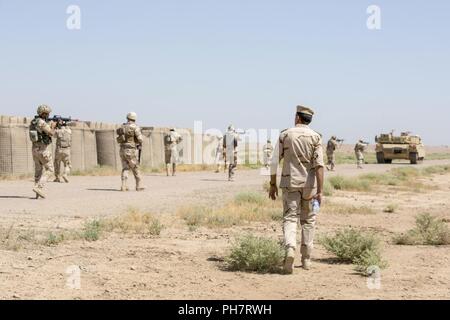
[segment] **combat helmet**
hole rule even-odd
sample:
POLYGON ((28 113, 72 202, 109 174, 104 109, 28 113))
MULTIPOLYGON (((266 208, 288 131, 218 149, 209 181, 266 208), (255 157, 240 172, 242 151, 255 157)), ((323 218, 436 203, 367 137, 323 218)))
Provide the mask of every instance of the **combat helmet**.
POLYGON ((136 121, 137 117, 137 114, 135 112, 131 112, 127 114, 127 120, 129 120, 136 121))
POLYGON ((40 117, 43 114, 50 114, 52 111, 50 107, 46 105, 42 105, 38 106, 37 111, 37 113, 40 117))

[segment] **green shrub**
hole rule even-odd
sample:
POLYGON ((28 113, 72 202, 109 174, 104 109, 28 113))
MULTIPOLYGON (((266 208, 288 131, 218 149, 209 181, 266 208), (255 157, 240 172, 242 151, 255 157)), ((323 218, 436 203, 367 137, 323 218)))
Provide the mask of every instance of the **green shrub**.
POLYGON ((398 235, 394 238, 394 242, 399 245, 446 245, 450 244, 450 230, 446 223, 441 219, 434 217, 429 214, 421 214, 416 217, 416 227, 413 229, 408 231, 406 234, 398 235))
POLYGON ((338 257, 342 262, 355 264, 357 270, 362 272, 370 266, 374 266, 375 265, 381 268, 386 268, 386 262, 382 260, 380 251, 379 240, 371 234, 366 234, 352 228, 348 228, 338 231, 335 235, 322 237, 319 241, 325 248, 325 249, 338 257))
POLYGON ((230 254, 226 259, 229 269, 235 271, 240 271, 264 273, 280 273, 282 270, 282 265, 284 258, 284 251, 282 245, 277 241, 269 238, 259 237, 251 235, 247 235, 235 241, 237 242, 232 246, 230 254))
POLYGON ((52 232, 50 232, 47 236, 46 240, 44 242, 45 245, 50 246, 56 245, 64 241, 65 239, 65 237, 63 233, 55 234, 52 232))
POLYGON ((371 190, 370 182, 368 180, 357 177, 347 177, 336 175, 338 176, 330 177, 328 180, 332 187, 336 190, 361 191, 367 191, 371 190))
POLYGON ((102 223, 98 220, 92 220, 94 221, 87 222, 84 227, 81 237, 86 240, 91 242, 99 240, 102 227, 102 223))

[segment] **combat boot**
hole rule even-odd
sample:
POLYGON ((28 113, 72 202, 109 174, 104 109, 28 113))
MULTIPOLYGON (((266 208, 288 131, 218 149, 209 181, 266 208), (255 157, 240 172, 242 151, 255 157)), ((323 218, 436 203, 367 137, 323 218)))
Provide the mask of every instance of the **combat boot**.
POLYGON ((172 176, 176 176, 176 165, 175 164, 173 165, 172 176))
POLYGON ((53 181, 53 182, 60 183, 61 183, 61 181, 59 177, 56 177, 53 181))
POLYGON ((141 180, 139 179, 137 179, 136 182, 136 191, 143 191, 147 188, 141 184, 141 180))
POLYGON ((170 176, 169 171, 169 166, 166 166, 166 174, 168 178, 170 176))
POLYGON ((68 177, 67 176, 63 176, 63 181, 64 179, 65 183, 69 183, 68 177))
POLYGON ((36 187, 34 188, 33 189, 33 190, 36 194, 36 199, 40 199, 38 198, 40 197, 45 199, 46 196, 41 187, 36 187))
POLYGON ((310 270, 311 268, 311 259, 303 258, 302 259, 302 268, 306 270, 310 270))
POLYGON ((121 191, 124 192, 129 191, 126 180, 122 180, 121 191))
POLYGON ((288 248, 286 252, 286 255, 284 265, 284 272, 287 274, 292 274, 293 272, 295 256, 295 252, 294 248, 288 248))

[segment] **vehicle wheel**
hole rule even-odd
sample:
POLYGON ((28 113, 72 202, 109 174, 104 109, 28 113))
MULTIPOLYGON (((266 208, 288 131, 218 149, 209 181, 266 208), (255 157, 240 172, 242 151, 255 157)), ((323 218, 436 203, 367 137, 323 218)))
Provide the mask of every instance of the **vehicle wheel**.
POLYGON ((391 164, 393 160, 391 159, 385 159, 385 163, 390 164, 391 164))
POLYGON ((377 160, 377 163, 380 164, 384 164, 385 162, 384 156, 383 152, 377 152, 376 156, 377 160))
POLYGON ((418 162, 418 154, 416 153, 410 153, 409 157, 410 159, 411 164, 417 164, 418 162))

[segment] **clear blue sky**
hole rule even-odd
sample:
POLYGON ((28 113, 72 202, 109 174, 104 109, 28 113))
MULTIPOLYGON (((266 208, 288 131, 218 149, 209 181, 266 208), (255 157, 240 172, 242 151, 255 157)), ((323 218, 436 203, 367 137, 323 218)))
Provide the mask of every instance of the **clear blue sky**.
POLYGON ((373 142, 374 134, 393 129, 414 131, 422 136, 427 144, 450 144, 450 1, 362 0, 345 1, 257 0, 136 0, 124 1, 102 0, 40 1, 0 0, 0 113, 32 116, 38 104, 45 103, 51 105, 56 113, 83 119, 120 123, 129 110, 135 110, 144 125, 192 127, 194 120, 203 120, 206 128, 225 128, 230 122, 241 128, 274 128, 283 129, 292 125, 294 108, 298 104, 311 105, 318 113, 312 126, 327 137, 333 133, 351 142, 360 137, 373 142), (66 8, 72 4, 79 5, 82 13, 81 31, 69 31, 66 27, 66 8), (366 9, 371 3, 381 7, 382 30, 368 31, 366 9))

